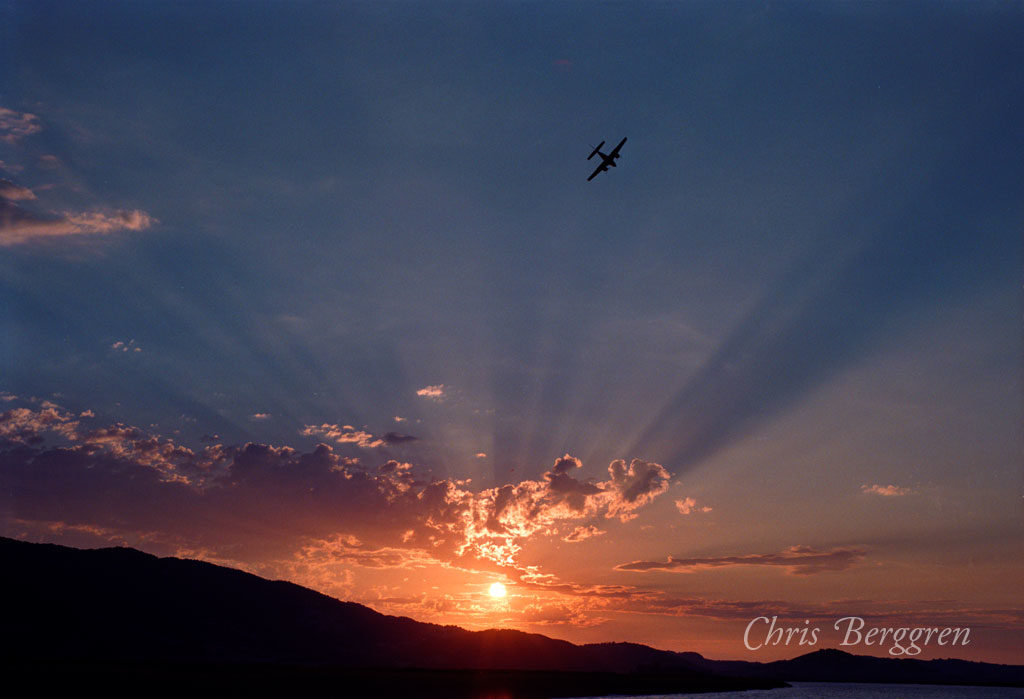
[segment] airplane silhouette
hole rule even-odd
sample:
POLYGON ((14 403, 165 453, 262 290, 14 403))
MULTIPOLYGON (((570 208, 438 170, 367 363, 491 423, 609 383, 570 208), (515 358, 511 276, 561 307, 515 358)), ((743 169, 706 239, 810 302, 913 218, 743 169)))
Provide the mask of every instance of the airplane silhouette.
POLYGON ((627 139, 623 138, 621 142, 608 154, 600 153, 600 149, 606 141, 602 141, 592 152, 587 159, 590 160, 594 155, 598 155, 602 158, 602 162, 592 174, 586 180, 590 181, 600 173, 607 170, 609 166, 616 167, 615 159, 619 157, 619 151, 627 139))

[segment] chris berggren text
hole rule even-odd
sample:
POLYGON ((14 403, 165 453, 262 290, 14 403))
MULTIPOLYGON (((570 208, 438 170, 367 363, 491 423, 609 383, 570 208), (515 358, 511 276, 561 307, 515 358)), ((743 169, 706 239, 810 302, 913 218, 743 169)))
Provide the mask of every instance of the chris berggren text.
MULTIPOLYGON (((843 634, 840 646, 888 646, 888 654, 895 656, 905 655, 912 656, 920 654, 923 647, 934 644, 941 646, 969 645, 970 628, 953 627, 889 627, 881 626, 867 627, 863 617, 847 616, 834 621, 833 628, 843 634)), ((802 626, 783 626, 778 623, 778 616, 769 617, 761 616, 749 621, 744 633, 744 645, 749 650, 782 645, 815 646, 819 642, 821 628, 811 627, 809 621, 805 620, 802 626)))

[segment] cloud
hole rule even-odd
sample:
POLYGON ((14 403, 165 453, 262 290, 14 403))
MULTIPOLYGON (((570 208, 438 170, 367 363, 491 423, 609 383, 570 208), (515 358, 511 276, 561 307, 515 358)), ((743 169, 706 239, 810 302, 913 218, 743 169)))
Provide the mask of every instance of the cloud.
POLYGON ((872 494, 889 497, 906 495, 912 492, 911 489, 894 485, 884 485, 875 484, 870 486, 866 485, 861 486, 862 492, 866 494, 872 494))
POLYGON ((110 348, 116 351, 127 352, 131 351, 137 353, 142 351, 140 347, 136 344, 133 339, 127 342, 121 341, 115 341, 110 348))
POLYGON ((109 213, 101 212, 67 212, 51 217, 41 217, 8 201, 0 201, 0 246, 12 246, 46 239, 95 234, 108 234, 119 231, 139 231, 147 229, 157 221, 141 210, 117 210, 109 213))
POLYGON ((390 431, 382 435, 381 439, 388 445, 408 443, 410 442, 417 441, 417 437, 390 431))
POLYGON ((695 512, 705 513, 712 511, 713 508, 706 506, 698 507, 696 502, 692 497, 687 497, 683 499, 677 499, 674 504, 681 514, 685 515, 689 515, 695 512))
POLYGON ((21 113, 0 106, 0 139, 10 144, 14 144, 22 138, 39 132, 43 129, 38 117, 29 113, 21 113))
POLYGON ((574 512, 581 513, 588 510, 596 500, 592 497, 602 494, 602 489, 593 483, 575 479, 570 475, 573 470, 581 468, 582 464, 580 460, 567 454, 556 460, 551 470, 543 475, 547 482, 547 490, 546 495, 549 500, 551 507, 563 506, 574 512))
POLYGON ((399 445, 417 441, 417 437, 396 432, 390 431, 379 437, 363 429, 357 429, 350 425, 341 425, 325 423, 319 425, 307 425, 299 432, 305 436, 321 436, 341 444, 353 444, 362 448, 374 449, 387 445, 399 445))
POLYGON ((525 606, 519 614, 520 620, 526 623, 545 626, 558 626, 569 625, 577 628, 592 626, 602 623, 603 619, 595 618, 590 614, 591 610, 586 605, 579 603, 568 604, 562 603, 533 603, 525 606))
POLYGON ((406 421, 406 418, 402 417, 396 415, 396 416, 393 417, 394 421, 400 423, 406 421))
POLYGON ((314 425, 306 425, 299 433, 305 436, 321 436, 341 444, 352 444, 364 448, 378 448, 386 443, 383 438, 377 438, 372 434, 364 430, 358 430, 349 425, 341 425, 325 423, 318 426, 314 425))
POLYGON ((0 198, 10 201, 18 201, 33 200, 37 198, 30 188, 23 187, 5 179, 0 179, 0 198))
POLYGON ((475 458, 480 459, 486 459, 488 455, 484 452, 479 452, 475 454, 475 458))
POLYGON ((669 486, 670 474, 659 464, 638 459, 633 459, 627 469, 624 460, 613 461, 609 466, 611 481, 608 491, 611 495, 608 507, 607 517, 619 517, 623 522, 634 517, 633 512, 667 490, 669 486))
POLYGON ((444 384, 440 384, 436 385, 431 385, 417 390, 415 395, 428 398, 435 400, 441 400, 444 395, 444 384))
POLYGON ((300 551, 299 558, 308 564, 313 561, 332 564, 347 563, 366 568, 422 568, 436 563, 435 559, 426 552, 393 547, 373 547, 363 542, 357 537, 350 535, 335 535, 325 539, 312 542, 303 546, 300 551))
POLYGON ((561 540, 571 543, 579 542, 594 537, 603 535, 607 532, 598 529, 595 525, 588 525, 584 526, 578 526, 561 540))
POLYGON ((263 413, 259 412, 254 414, 250 417, 255 420, 266 420, 271 417, 271 413, 263 413))
POLYGON ((767 554, 747 554, 743 555, 703 558, 680 558, 670 557, 665 561, 636 561, 616 566, 616 570, 643 572, 655 571, 691 572, 697 570, 735 566, 776 566, 786 568, 791 575, 810 575, 828 571, 841 571, 853 566, 864 558, 866 551, 858 548, 841 547, 825 550, 820 550, 805 546, 793 546, 779 553, 767 554))
POLYGON ((41 443, 49 433, 68 439, 77 439, 78 422, 71 413, 62 410, 56 405, 44 403, 40 410, 34 411, 28 408, 14 408, 0 414, 0 438, 7 440, 14 444, 23 445, 41 443))
POLYGON ((472 496, 470 502, 472 516, 466 524, 460 552, 473 552, 477 556, 504 566, 514 566, 520 547, 520 541, 540 532, 554 533, 563 525, 600 516, 617 517, 625 521, 635 516, 632 512, 668 488, 669 474, 660 465, 634 459, 627 469, 623 461, 616 461, 609 465, 610 480, 600 482, 575 478, 575 472, 583 466, 579 459, 567 454, 557 459, 540 481, 528 480, 484 490, 472 496))
MULTIPOLYGON (((357 538, 360 546, 334 547, 345 561, 365 567, 406 566, 425 561, 477 571, 499 572, 557 594, 559 585, 518 562, 523 542, 535 536, 558 536, 574 542, 600 534, 593 519, 631 512, 663 490, 664 469, 648 462, 612 463, 609 480, 581 479, 581 462, 567 453, 540 478, 475 490, 469 480, 424 478, 413 463, 391 459, 370 468, 322 443, 307 452, 286 446, 250 442, 240 446, 225 445, 208 436, 194 449, 136 427, 119 423, 85 430, 76 415, 49 402, 33 408, 15 407, 0 414, 0 492, 16 493, 0 516, 0 527, 9 532, 15 519, 21 532, 32 523, 62 522, 78 533, 88 526, 115 533, 127 542, 167 552, 201 551, 208 560, 245 561, 291 560, 302 547, 341 534, 357 538)), ((349 444, 372 446, 384 440, 347 425, 307 426, 302 432, 349 444)))

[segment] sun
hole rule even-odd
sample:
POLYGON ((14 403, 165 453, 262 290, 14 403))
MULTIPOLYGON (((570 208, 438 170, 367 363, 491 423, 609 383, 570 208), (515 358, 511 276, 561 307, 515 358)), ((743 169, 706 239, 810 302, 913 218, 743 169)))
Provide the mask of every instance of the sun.
POLYGON ((495 582, 490 586, 489 591, 490 596, 494 598, 503 598, 506 596, 507 592, 505 585, 499 582, 495 582))

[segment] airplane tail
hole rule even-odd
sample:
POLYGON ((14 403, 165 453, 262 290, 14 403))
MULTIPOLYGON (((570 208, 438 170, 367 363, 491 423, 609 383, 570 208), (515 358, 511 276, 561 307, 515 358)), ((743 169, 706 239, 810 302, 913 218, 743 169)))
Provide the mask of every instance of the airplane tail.
POLYGON ((599 145, 595 147, 591 154, 588 156, 587 160, 589 160, 595 155, 599 153, 600 148, 604 145, 605 141, 602 141, 599 145))

